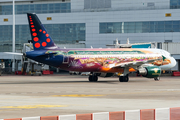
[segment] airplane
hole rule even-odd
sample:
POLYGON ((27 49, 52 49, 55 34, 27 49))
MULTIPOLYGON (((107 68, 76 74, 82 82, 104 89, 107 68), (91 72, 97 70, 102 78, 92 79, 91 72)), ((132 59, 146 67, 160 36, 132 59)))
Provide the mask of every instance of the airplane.
POLYGON ((160 80, 161 70, 166 70, 174 67, 176 64, 175 58, 171 57, 170 53, 164 50, 160 49, 149 49, 151 48, 146 49, 126 48, 89 48, 69 49, 67 48, 65 49, 57 47, 46 30, 41 22, 35 13, 27 13, 27 16, 32 39, 32 43, 35 50, 24 53, 24 56, 31 59, 41 63, 56 67, 65 70, 70 71, 87 72, 91 73, 88 78, 90 82, 98 82, 98 76, 105 77, 110 77, 114 75, 114 73, 122 73, 119 77, 119 82, 128 82, 129 78, 128 74, 135 71, 140 75, 147 78, 152 78, 156 81, 160 80))

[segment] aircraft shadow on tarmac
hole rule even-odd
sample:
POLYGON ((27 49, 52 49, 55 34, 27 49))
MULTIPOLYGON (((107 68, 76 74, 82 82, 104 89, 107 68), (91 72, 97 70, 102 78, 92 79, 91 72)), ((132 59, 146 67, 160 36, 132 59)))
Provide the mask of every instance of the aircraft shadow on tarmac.
POLYGON ((54 83, 55 84, 60 83, 58 84, 63 83, 83 83, 92 84, 90 83, 98 84, 102 83, 111 84, 116 84, 120 82, 116 80, 112 80, 110 81, 99 81, 95 82, 83 81, 23 81, 19 82, 21 81, 13 82, 15 81, 11 82, 5 82, 1 83, 0 81, 0 85, 3 84, 53 84, 54 83))

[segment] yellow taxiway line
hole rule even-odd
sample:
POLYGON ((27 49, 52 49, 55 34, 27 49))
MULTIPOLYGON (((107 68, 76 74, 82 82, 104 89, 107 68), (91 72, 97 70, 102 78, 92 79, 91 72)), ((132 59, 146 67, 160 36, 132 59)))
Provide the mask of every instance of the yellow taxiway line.
POLYGON ((78 94, 71 94, 69 95, 51 95, 54 97, 91 97, 102 96, 106 96, 104 95, 92 95, 78 94))
POLYGON ((67 105, 26 105, 22 106, 6 106, 0 107, 1 108, 10 108, 13 109, 11 108, 18 109, 27 109, 40 108, 47 108, 60 107, 67 107, 67 105))

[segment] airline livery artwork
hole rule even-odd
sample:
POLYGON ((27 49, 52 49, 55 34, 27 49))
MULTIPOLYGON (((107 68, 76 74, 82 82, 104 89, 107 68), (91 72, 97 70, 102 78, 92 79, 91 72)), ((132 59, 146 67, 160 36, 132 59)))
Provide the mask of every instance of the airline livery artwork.
MULTIPOLYGON (((170 59, 167 59, 163 56, 159 54, 154 54, 153 52, 141 49, 142 50, 136 49, 121 49, 121 51, 118 50, 120 49, 113 49, 113 51, 109 49, 105 49, 101 50, 101 49, 88 50, 88 51, 82 49, 80 50, 71 50, 64 52, 66 51, 55 51, 49 50, 45 53, 47 54, 51 54, 54 53, 54 56, 61 55, 69 56, 69 66, 68 66, 70 70, 86 71, 86 69, 89 70, 89 68, 94 67, 99 69, 95 71, 104 72, 119 72, 119 70, 118 68, 114 69, 111 69, 112 67, 119 66, 124 63, 143 62, 143 61, 156 60, 151 63, 149 63, 157 66, 166 65, 171 63, 170 59)), ((130 69, 132 70, 130 71, 136 71, 134 70, 130 69)))

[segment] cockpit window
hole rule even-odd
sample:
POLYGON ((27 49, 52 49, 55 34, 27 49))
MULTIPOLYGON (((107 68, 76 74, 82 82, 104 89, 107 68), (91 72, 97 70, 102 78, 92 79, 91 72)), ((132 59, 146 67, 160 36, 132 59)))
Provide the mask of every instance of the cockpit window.
POLYGON ((161 52, 162 56, 163 55, 167 57, 172 55, 168 52, 163 50, 161 52))

